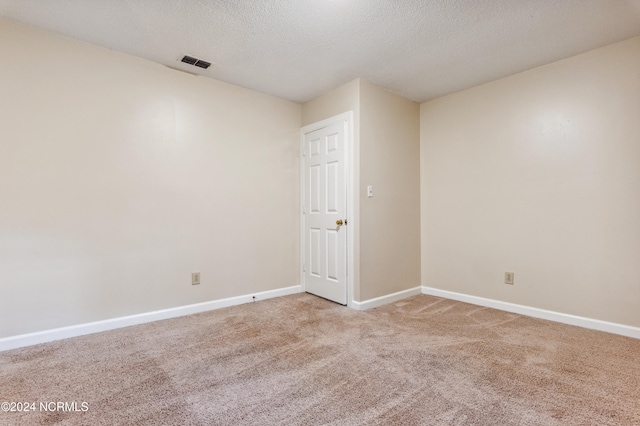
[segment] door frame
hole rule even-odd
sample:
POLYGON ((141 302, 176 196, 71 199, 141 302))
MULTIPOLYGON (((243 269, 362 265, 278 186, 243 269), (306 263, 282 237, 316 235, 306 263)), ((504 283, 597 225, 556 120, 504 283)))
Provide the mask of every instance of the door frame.
POLYGON ((355 192, 353 186, 354 180, 353 142, 354 138, 353 111, 348 111, 300 128, 300 199, 299 206, 300 228, 300 259, 299 263, 300 281, 302 290, 306 292, 305 279, 305 274, 303 267, 306 257, 305 245, 306 241, 305 226, 305 216, 303 209, 305 198, 305 135, 309 133, 339 122, 343 122, 345 127, 345 147, 346 153, 345 157, 346 205, 347 210, 345 217, 348 222, 346 226, 347 236, 346 246, 347 266, 347 307, 353 307, 354 284, 354 243, 355 228, 354 211, 354 196, 355 192))

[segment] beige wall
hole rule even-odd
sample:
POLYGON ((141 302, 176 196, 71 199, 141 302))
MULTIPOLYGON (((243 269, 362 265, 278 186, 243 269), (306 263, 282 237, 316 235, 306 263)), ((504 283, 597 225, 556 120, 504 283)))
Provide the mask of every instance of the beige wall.
POLYGON ((360 300, 365 300, 420 286, 420 155, 420 125, 419 104, 387 91, 362 80, 360 87, 360 300), (367 185, 373 186, 375 196, 367 198, 367 185))
POLYGON ((306 126, 349 111, 354 111, 354 126, 356 129, 359 122, 360 94, 360 79, 355 79, 350 82, 342 85, 313 100, 302 105, 302 126, 306 126))
POLYGON ((290 286, 298 284, 299 129, 302 121, 300 105, 216 81, 171 70, 149 62, 0 20, 0 131, 0 337, 70 325, 290 286), (202 273, 202 285, 190 286, 190 280, 193 271, 202 273))
MULTIPOLYGON (((353 169, 351 175, 353 181, 350 187, 353 199, 354 209, 350 217, 359 218, 359 172, 360 156, 359 152, 360 130, 360 79, 355 79, 313 100, 302 105, 302 122, 303 126, 309 125, 349 111, 353 111, 353 154, 352 165, 353 169)), ((355 270, 351 272, 353 276, 354 285, 352 299, 360 300, 360 230, 360 220, 353 220, 349 225, 353 229, 354 237, 353 245, 355 270)))
POLYGON ((0 73, 0 338, 19 334, 284 287, 299 284, 299 128, 349 110, 354 111, 354 140, 356 242, 355 300, 362 301, 419 285, 421 259, 422 285, 640 327, 640 109, 640 37, 420 105, 414 103, 357 79, 302 106, 235 86, 174 71, 149 62, 0 20, 0 55, 5 57, 0 73), (503 285, 503 272, 515 271, 515 286, 503 285), (190 286, 190 273, 202 272, 202 285, 190 286), (374 198, 366 198, 366 185, 374 185, 374 198), (422 227, 421 246, 416 235, 422 227))
POLYGON ((354 187, 355 221, 350 225, 355 227, 354 257, 355 261, 354 282, 354 301, 364 301, 420 285, 420 247, 419 136, 419 105, 360 79, 356 79, 304 105, 302 110, 303 124, 308 125, 350 110, 354 111, 354 187), (375 196, 367 199, 366 188, 368 184, 375 186, 375 196))
POLYGON ((635 38, 426 103, 421 104, 422 282, 426 286, 640 327, 640 38, 635 38), (515 286, 503 284, 504 271, 515 271, 515 286))

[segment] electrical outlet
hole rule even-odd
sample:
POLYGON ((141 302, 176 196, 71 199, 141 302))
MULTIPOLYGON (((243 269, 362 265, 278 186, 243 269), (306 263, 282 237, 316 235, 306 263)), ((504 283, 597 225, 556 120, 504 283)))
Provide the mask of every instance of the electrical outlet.
POLYGON ((514 283, 514 273, 512 272, 505 272, 505 284, 513 285, 514 283))
POLYGON ((196 273, 192 273, 192 285, 199 285, 200 283, 200 273, 198 272, 194 272, 196 273))

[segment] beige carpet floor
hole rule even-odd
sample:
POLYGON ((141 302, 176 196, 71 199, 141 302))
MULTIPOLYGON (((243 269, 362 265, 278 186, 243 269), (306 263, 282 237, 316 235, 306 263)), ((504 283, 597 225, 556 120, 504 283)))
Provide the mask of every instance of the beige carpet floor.
POLYGON ((417 296, 365 312, 353 311, 305 293, 179 318, 173 319, 0 353, 0 402, 77 402, 77 412, 49 411, 0 412, 1 425, 61 424, 66 425, 528 425, 640 425, 640 341, 429 296, 417 296))

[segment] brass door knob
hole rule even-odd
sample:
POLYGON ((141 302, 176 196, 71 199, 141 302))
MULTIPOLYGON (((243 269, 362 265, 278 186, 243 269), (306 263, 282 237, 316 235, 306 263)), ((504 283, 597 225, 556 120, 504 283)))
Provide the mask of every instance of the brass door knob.
POLYGON ((340 219, 336 221, 336 225, 341 226, 343 225, 343 221, 344 220, 340 219))

